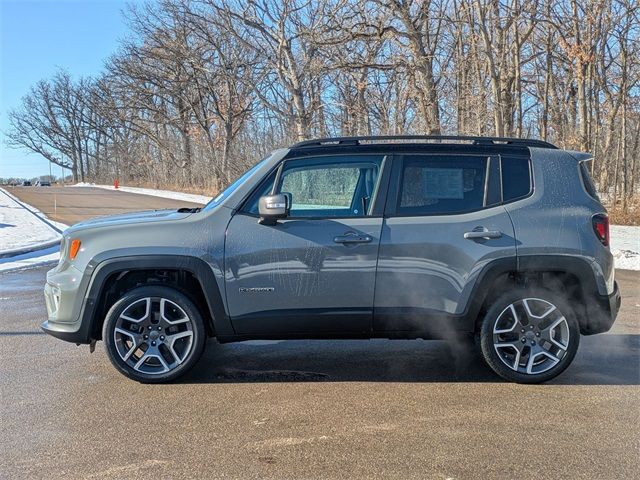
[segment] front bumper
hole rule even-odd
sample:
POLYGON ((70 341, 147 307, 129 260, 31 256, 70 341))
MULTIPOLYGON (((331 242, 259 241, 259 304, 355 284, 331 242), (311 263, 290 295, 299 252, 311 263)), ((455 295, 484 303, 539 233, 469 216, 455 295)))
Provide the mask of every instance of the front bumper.
POLYGON ((87 284, 87 280, 81 272, 70 266, 61 271, 56 268, 47 273, 47 282, 44 288, 44 294, 48 319, 40 325, 43 331, 57 338, 74 343, 90 343, 89 323, 82 321, 83 306, 85 302, 85 295, 87 284))
POLYGON ((621 296, 617 282, 614 282, 614 291, 609 295, 597 295, 586 302, 584 315, 581 322, 581 334, 588 335, 603 333, 610 330, 617 316, 621 303, 621 296))
POLYGON ((41 329, 46 333, 64 341, 80 344, 87 344, 91 342, 87 327, 86 329, 81 322, 74 324, 63 324, 51 322, 47 320, 41 324, 41 329))

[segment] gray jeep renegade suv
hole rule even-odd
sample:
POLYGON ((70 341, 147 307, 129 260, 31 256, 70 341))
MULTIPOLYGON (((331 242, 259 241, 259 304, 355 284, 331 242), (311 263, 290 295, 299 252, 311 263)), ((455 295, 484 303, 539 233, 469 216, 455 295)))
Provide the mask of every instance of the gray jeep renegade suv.
POLYGON ((200 359, 208 336, 224 342, 258 339, 329 338, 477 338, 486 363, 500 376, 516 382, 542 382, 557 376, 572 362, 582 336, 608 331, 621 304, 609 246, 608 219, 587 171, 588 154, 560 150, 550 144, 535 140, 468 137, 404 137, 339 138, 307 141, 273 152, 201 209, 157 211, 100 218, 75 225, 64 232, 60 263, 47 274, 45 293, 49 319, 41 326, 49 334, 71 342, 93 344, 102 338, 112 364, 127 377, 143 382, 166 382, 186 373, 200 359))

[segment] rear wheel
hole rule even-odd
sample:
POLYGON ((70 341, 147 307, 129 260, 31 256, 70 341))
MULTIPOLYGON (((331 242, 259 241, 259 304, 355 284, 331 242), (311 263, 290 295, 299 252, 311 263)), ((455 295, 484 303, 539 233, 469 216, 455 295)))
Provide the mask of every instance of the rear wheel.
POLYGON ((159 383, 171 381, 186 373, 199 359, 204 349, 206 334, 201 316, 197 308, 189 298, 179 291, 169 287, 149 286, 134 289, 114 304, 107 314, 103 328, 103 338, 108 356, 115 367, 126 376, 144 383, 159 383))
POLYGON ((507 293, 498 298, 490 307, 485 316, 481 329, 481 347, 483 356, 488 365, 499 375, 508 380, 523 383, 537 383, 549 380, 558 375, 568 367, 577 352, 580 338, 579 328, 572 309, 562 297, 546 289, 521 289, 507 293))

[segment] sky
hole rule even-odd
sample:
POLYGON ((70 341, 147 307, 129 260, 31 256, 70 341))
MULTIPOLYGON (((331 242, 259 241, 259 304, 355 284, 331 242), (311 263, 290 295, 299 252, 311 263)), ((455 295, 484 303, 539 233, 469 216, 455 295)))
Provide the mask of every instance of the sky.
MULTIPOLYGON (((102 69, 105 60, 118 49, 119 41, 126 36, 127 27, 122 13, 131 1, 109 0, 0 0, 0 178, 14 177, 31 178, 49 174, 49 162, 39 155, 7 147, 4 134, 8 129, 7 112, 19 106, 21 99, 37 81, 51 77, 61 67, 76 77, 98 75, 102 69)), ((61 168, 53 164, 53 175, 61 176, 61 168)))

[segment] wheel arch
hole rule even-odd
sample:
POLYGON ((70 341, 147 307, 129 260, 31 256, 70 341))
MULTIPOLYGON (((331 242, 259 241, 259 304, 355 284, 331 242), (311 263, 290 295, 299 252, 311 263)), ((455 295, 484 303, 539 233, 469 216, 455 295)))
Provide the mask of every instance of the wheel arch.
POLYGON ((478 332, 484 315, 493 301, 509 288, 544 288, 562 293, 573 309, 583 334, 588 334, 590 329, 587 313, 592 298, 596 298, 599 291, 593 269, 586 259, 575 257, 555 255, 518 256, 518 267, 513 269, 507 261, 495 261, 487 266, 481 275, 474 289, 469 309, 469 317, 475 320, 474 331, 478 332))
POLYGON ((117 300, 114 295, 148 283, 148 279, 152 279, 152 284, 169 286, 178 289, 190 297, 201 311, 209 336, 233 332, 223 301, 223 296, 211 266, 202 259, 195 256, 162 254, 163 255, 134 255, 110 258, 95 263, 81 312, 82 324, 86 326, 89 339, 101 339, 102 324, 109 307, 117 300))

